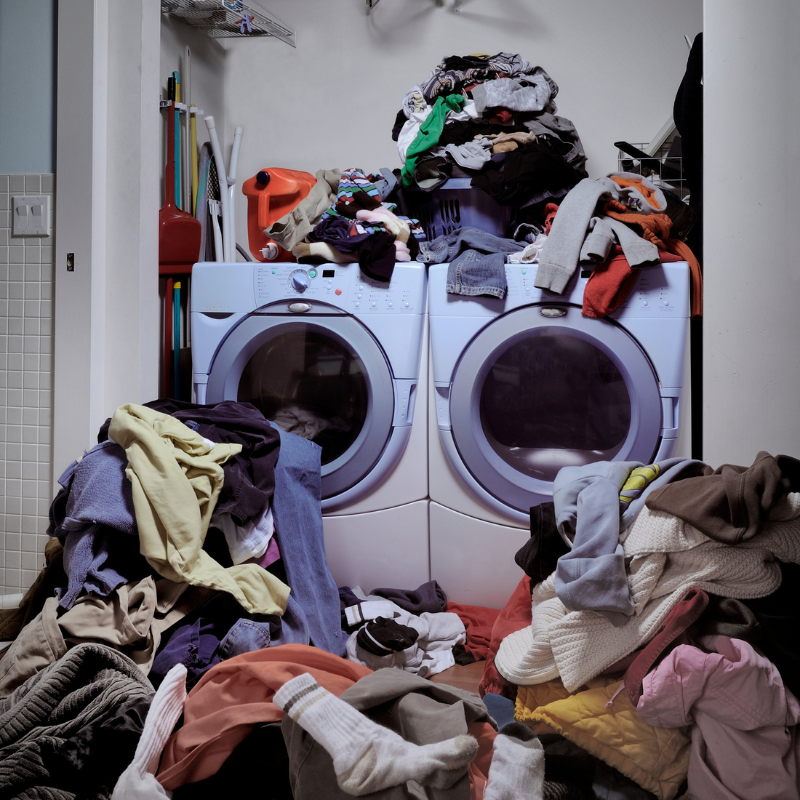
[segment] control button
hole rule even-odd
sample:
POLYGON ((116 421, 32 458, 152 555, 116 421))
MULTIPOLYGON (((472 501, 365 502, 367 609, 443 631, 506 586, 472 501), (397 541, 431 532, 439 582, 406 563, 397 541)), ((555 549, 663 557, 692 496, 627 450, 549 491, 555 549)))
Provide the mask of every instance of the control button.
POLYGON ((522 269, 521 271, 522 275, 526 275, 527 274, 527 270, 526 269, 522 269))
POLYGON ((377 304, 374 300, 372 303, 371 301, 371 307, 374 308, 378 305, 377 304))
POLYGON ((665 299, 664 301, 663 299, 663 305, 665 306, 669 306, 669 301, 665 299))
POLYGON ((308 272, 309 277, 314 278, 315 278, 317 274, 316 270, 312 269, 308 272))
POLYGON ((291 279, 292 288, 299 292, 304 292, 309 286, 308 276, 303 271, 298 271, 292 274, 291 279))
POLYGON ((277 270, 275 269, 273 269, 272 272, 273 275, 277 273, 277 270))
POLYGON ((388 307, 391 308, 393 307, 393 303, 392 302, 388 302, 388 307))
POLYGON ((362 295, 360 291, 357 295, 357 298, 360 299, 361 299, 362 295))
POLYGON ((307 303, 303 302, 295 302, 288 305, 289 312, 296 313, 303 313, 307 312, 311 310, 311 305, 307 303))
POLYGON ((356 308, 359 308, 360 307, 360 303, 359 302, 355 302, 355 304, 354 304, 356 308))
POLYGON ((404 304, 406 308, 410 307, 410 303, 409 302, 405 302, 404 304))
POLYGON ((642 306, 646 306, 645 307, 649 305, 649 302, 647 300, 643 300, 642 305, 642 306))
POLYGON ((342 289, 338 288, 336 289, 335 290, 335 294, 338 296, 342 294, 342 289))

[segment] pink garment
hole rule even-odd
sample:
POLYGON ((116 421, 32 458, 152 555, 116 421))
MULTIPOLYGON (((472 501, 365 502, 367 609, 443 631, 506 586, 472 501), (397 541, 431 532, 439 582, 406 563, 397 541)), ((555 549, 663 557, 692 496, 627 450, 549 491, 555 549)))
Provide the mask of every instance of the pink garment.
POLYGON ((703 646, 716 652, 707 653, 692 645, 680 645, 669 654, 656 669, 644 678, 642 695, 636 707, 643 720, 651 725, 668 728, 692 725, 692 745, 688 775, 688 796, 700 800, 777 800, 800 797, 798 778, 800 751, 796 725, 800 719, 800 704, 784 685, 777 668, 746 642, 722 636, 714 636, 701 639, 703 646))

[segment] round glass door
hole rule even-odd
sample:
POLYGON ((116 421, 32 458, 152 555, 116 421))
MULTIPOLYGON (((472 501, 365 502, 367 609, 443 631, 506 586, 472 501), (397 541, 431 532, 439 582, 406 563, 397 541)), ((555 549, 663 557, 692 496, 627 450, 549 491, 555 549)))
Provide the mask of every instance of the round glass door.
POLYGON ((563 316, 551 317, 552 307, 533 306, 512 312, 488 326, 469 344, 455 370, 450 397, 452 435, 462 461, 476 480, 500 501, 520 511, 529 510, 531 493, 552 495, 552 483, 561 468, 611 460, 650 460, 656 451, 661 430, 661 402, 656 376, 644 352, 624 330, 611 322, 585 319, 576 307, 560 306, 563 316))
POLYGON ((285 430, 311 440, 322 447, 322 464, 326 465, 336 460, 354 444, 365 423, 369 407, 369 391, 364 362, 353 349, 322 331, 304 325, 270 338, 255 351, 246 364, 239 382, 237 397, 238 401, 252 403, 269 419, 285 430))
POLYGON ((254 314, 244 319, 225 339, 214 359, 208 381, 207 402, 232 399, 253 404, 269 419, 284 430, 313 441, 321 447, 322 499, 331 497, 353 487, 373 468, 391 436, 394 411, 394 391, 391 373, 383 352, 374 339, 358 321, 345 315, 297 319, 286 315, 254 314))

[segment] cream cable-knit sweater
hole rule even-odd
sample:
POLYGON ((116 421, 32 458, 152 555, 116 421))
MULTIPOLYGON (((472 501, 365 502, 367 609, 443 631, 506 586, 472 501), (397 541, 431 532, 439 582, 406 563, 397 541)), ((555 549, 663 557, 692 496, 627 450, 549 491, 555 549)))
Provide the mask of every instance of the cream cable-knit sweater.
POLYGON ((556 595, 554 573, 533 589, 532 596, 532 625, 506 637, 500 645, 495 662, 497 669, 509 681, 518 685, 538 684, 560 676, 566 688, 572 692, 651 638, 690 587, 697 587, 713 594, 742 599, 762 597, 774 592, 781 583, 779 561, 800 563, 800 493, 790 495, 772 513, 759 534, 746 542, 732 546, 713 541, 689 524, 669 514, 643 509, 622 543, 635 613, 624 626, 616 628, 607 619, 592 611, 568 611, 556 595))

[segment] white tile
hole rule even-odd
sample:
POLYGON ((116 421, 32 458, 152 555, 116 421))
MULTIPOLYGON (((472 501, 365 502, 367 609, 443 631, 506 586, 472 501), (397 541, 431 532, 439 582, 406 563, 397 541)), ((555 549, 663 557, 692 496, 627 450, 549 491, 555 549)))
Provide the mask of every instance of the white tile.
POLYGON ((38 389, 49 390, 52 388, 52 373, 41 372, 38 376, 38 389))
POLYGON ((38 431, 38 443, 50 443, 52 439, 52 430, 50 426, 39 426, 38 431))
POLYGON ((12 370, 23 370, 24 356, 22 353, 13 353, 7 355, 7 369, 12 370))
POLYGON ((22 422, 23 409, 19 407, 12 407, 7 409, 7 424, 19 425, 23 423, 22 422))
POLYGON ((23 299, 25 294, 25 284, 21 282, 10 282, 7 284, 8 292, 8 299, 23 299))
POLYGON ((34 426, 21 426, 21 435, 23 443, 34 444, 38 444, 38 429, 34 426))
POLYGON ((21 466, 22 478, 32 480, 36 480, 38 476, 38 467, 39 465, 33 462, 16 462, 21 466))
MULTIPOLYGON (((41 516, 46 516, 48 515, 51 502, 50 498, 41 498, 37 500, 37 504, 38 514, 41 516)), ((45 465, 41 465, 43 469, 47 469, 48 474, 50 470, 49 467, 45 467, 45 465)))
POLYGON ((24 316, 31 317, 50 316, 50 312, 44 313, 41 307, 44 304, 38 300, 24 300, 24 316))
POLYGON ((7 371, 7 385, 9 389, 19 388, 19 389, 23 388, 22 384, 22 380, 23 372, 19 371, 7 371))
POLYGON ((38 577, 43 566, 40 561, 40 566, 39 570, 33 571, 24 569, 20 571, 20 582, 19 589, 27 591, 28 588, 31 587, 38 577))
POLYGON ((8 318, 15 317, 22 318, 24 315, 24 307, 23 305, 24 301, 16 300, 8 300, 7 311, 8 318))
POLYGON ((41 193, 50 193, 54 191, 55 187, 55 176, 52 174, 41 174, 41 193))
POLYGON ((41 191, 41 178, 39 174, 35 175, 25 175, 25 192, 38 193, 41 191))
POLYGON ((8 246, 9 242, 9 233, 8 229, 0 229, 0 246, 8 246))
MULTIPOLYGON (((42 337, 24 337, 23 350, 26 353, 39 353, 40 342, 42 337)), ((28 304, 26 300, 26 307, 28 304)), ((8 337, 11 339, 15 337, 8 337)), ((9 345, 11 348, 11 341, 9 345)), ((10 352, 14 352, 11 349, 10 352)))
MULTIPOLYGON (((8 263, 15 265, 24 265, 24 247, 17 244, 8 247, 8 263)), ((13 241, 18 241, 17 239, 13 239, 13 241)))
POLYGON ((27 282, 24 284, 25 290, 25 300, 39 300, 42 286, 38 281, 36 282, 27 282))
POLYGON ((40 390, 38 393, 38 400, 37 404, 40 409, 48 408, 47 409, 52 408, 52 392, 48 390, 49 391, 44 391, 40 390))
POLYGON ((9 178, 9 192, 20 191, 25 191, 25 175, 10 175, 9 178))
POLYGON ((12 335, 24 335, 24 319, 21 317, 13 317, 8 320, 8 333, 12 335))
POLYGON ((18 515, 21 513, 21 497, 9 495, 6 490, 6 510, 7 514, 6 525, 7 537, 11 529, 8 526, 8 517, 18 515))
POLYGON ((28 251, 30 248, 26 247, 26 263, 24 269, 25 281, 28 282, 34 281, 38 282, 40 280, 41 266, 38 260, 33 264, 28 257, 28 251))
POLYGON ((8 443, 22 443, 22 433, 21 426, 7 425, 6 428, 5 441, 8 443))
POLYGON ((21 404, 23 407, 34 408, 39 407, 38 399, 39 399, 37 390, 23 390, 22 400, 21 404))
POLYGON ((26 371, 34 371, 38 372, 40 369, 40 356, 37 354, 32 354, 28 353, 24 355, 23 369, 26 371))
POLYGON ((23 497, 22 502, 22 516, 36 516, 38 499, 33 497, 23 497))
POLYGON ((0 264, 8 264, 9 260, 9 247, 5 246, 0 246, 0 264))
POLYGON ((17 533, 6 533, 4 546, 6 551, 19 551, 21 548, 21 536, 17 533))
POLYGON ((5 461, 6 473, 6 479, 17 479, 21 478, 22 472, 22 463, 17 461, 5 461))
POLYGON ((39 266, 41 262, 41 247, 38 242, 34 244, 26 242, 25 247, 25 264, 37 267, 36 268, 36 280, 39 280, 39 266))
POLYGON ((15 281, 24 282, 25 276, 25 266, 21 263, 13 263, 9 266, 8 279, 10 281, 15 281))
MULTIPOLYGON (((38 558, 36 552, 23 552, 21 555, 21 565, 24 570, 36 570, 38 558)), ((23 528, 24 526, 24 520, 23 522, 23 528)))
POLYGON ((39 319, 40 335, 45 336, 51 336, 52 334, 53 320, 49 318, 44 319, 39 319))
POLYGON ((9 175, 0 175, 0 192, 8 192, 9 188, 9 175))
POLYGON ((39 481, 37 484, 37 496, 39 499, 44 498, 51 498, 51 485, 49 480, 44 481, 39 481))
MULTIPOLYGON (((23 389, 38 389, 40 383, 40 376, 38 372, 23 372, 23 389)), ((43 381, 47 377, 44 373, 41 377, 43 381)))
POLYGON ((6 550, 6 570, 11 569, 19 569, 21 565, 21 555, 20 551, 6 550))
POLYGON ((21 445, 21 453, 20 460, 24 462, 33 461, 35 462, 39 460, 38 455, 38 449, 36 445, 29 444, 21 445))

